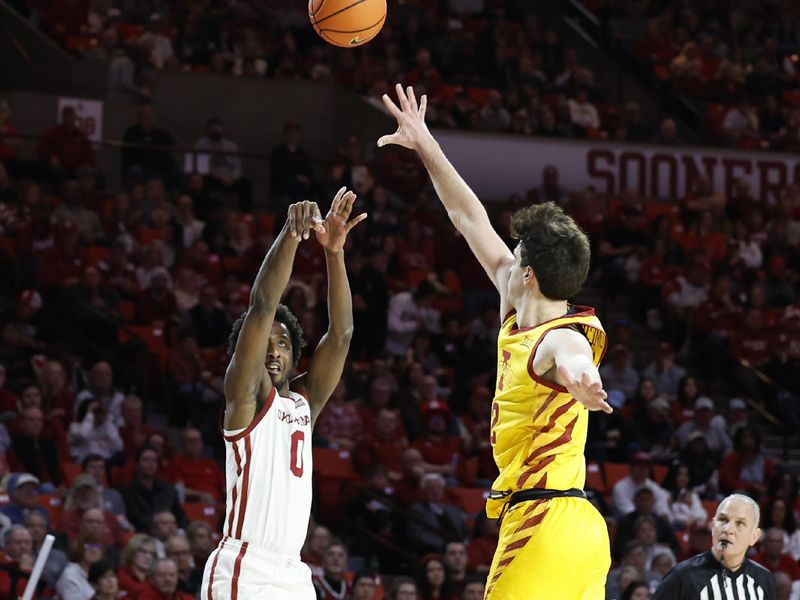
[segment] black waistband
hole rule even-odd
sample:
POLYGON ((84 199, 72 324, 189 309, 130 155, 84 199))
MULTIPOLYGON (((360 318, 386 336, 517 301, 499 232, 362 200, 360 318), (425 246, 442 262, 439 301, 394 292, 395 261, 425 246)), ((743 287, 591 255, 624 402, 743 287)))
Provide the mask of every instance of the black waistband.
POLYGON ((574 497, 586 499, 586 495, 584 491, 576 488, 565 490, 537 489, 525 489, 512 493, 507 507, 510 508, 514 505, 521 502, 536 500, 544 500, 562 497, 574 497))

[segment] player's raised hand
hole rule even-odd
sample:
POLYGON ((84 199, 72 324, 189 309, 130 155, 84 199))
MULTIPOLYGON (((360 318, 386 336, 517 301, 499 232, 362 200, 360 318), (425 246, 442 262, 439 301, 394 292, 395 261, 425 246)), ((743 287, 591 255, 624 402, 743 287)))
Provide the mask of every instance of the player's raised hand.
POLYGON ((607 413, 613 413, 612 407, 606 402, 607 394, 603 389, 602 383, 596 373, 593 378, 588 371, 584 371, 578 380, 572 376, 567 368, 563 365, 558 365, 558 373, 564 386, 573 397, 591 411, 601 410, 607 413))
POLYGON ((318 233, 316 234, 325 233, 325 229, 319 208, 316 202, 308 201, 304 201, 290 205, 287 218, 289 226, 289 230, 293 238, 308 239, 311 228, 318 233))
POLYGON ((317 239, 324 248, 331 252, 337 252, 342 249, 346 241, 346 237, 350 230, 367 217, 366 213, 361 214, 349 221, 348 220, 357 196, 343 186, 337 193, 334 198, 329 211, 323 223, 324 231, 315 230, 317 239))
POLYGON ((427 104, 427 96, 423 94, 418 105, 413 89, 410 85, 405 91, 402 85, 396 84, 396 90, 399 107, 386 93, 382 98, 389 113, 397 120, 398 130, 393 134, 382 136, 376 144, 380 147, 389 144, 399 145, 414 150, 419 150, 423 144, 433 139, 425 123, 425 115, 427 104))

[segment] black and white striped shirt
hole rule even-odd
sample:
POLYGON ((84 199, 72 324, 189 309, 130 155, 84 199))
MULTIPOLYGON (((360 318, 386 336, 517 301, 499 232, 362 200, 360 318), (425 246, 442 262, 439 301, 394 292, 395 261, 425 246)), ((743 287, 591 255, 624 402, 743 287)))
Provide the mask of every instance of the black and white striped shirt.
POLYGON ((776 584, 773 576, 766 568, 746 558, 741 567, 735 572, 728 570, 715 558, 710 550, 676 565, 664 578, 653 596, 653 600, 777 600, 776 584))

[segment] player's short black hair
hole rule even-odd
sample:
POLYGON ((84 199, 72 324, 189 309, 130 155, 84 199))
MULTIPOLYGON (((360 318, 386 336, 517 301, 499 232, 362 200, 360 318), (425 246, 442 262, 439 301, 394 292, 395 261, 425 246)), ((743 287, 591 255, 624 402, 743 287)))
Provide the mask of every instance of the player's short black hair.
MULTIPOLYGON (((277 307, 274 320, 284 324, 287 328, 289 333, 292 346, 292 353, 293 367, 298 364, 303 348, 307 345, 303 335, 303 329, 296 317, 287 306, 281 303, 277 307)), ((234 353, 238 339, 247 311, 245 311, 233 324, 228 339, 229 345, 228 349, 231 356, 234 353)))
POLYGON ((588 275, 591 251, 588 238, 581 228, 559 206, 552 202, 522 208, 514 214, 511 220, 510 227, 512 238, 519 240, 521 253, 521 265, 531 267, 536 277, 542 294, 547 298, 554 300, 565 300, 571 298, 580 290, 588 275))
POLYGON ((137 449, 135 455, 135 461, 138 465, 142 456, 146 451, 150 451, 154 452, 158 457, 159 451, 154 447, 150 445, 144 444, 137 449))

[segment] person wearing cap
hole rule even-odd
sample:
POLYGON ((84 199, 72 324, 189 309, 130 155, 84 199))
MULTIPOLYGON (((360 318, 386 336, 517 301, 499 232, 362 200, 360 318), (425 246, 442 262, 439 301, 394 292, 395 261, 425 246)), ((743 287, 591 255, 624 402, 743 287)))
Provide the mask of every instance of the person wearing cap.
POLYGON ((80 473, 74 480, 65 501, 60 520, 59 530, 67 534, 72 539, 82 530, 96 532, 103 537, 103 541, 106 546, 117 548, 122 547, 123 535, 119 522, 113 514, 105 509, 102 494, 102 490, 93 476, 87 473, 80 473))
POLYGON ((708 396, 700 396, 695 400, 692 420, 686 422, 677 429, 676 436, 682 449, 687 446, 690 434, 694 432, 700 432, 705 438, 711 453, 718 459, 732 450, 732 443, 726 431, 724 421, 720 418, 715 418, 715 404, 708 396))
POLYGON ((759 528, 760 510, 758 504, 748 496, 735 494, 725 498, 719 505, 711 524, 711 548, 676 565, 664 578, 653 595, 653 600, 695 600, 699 599, 778 600, 774 577, 767 569, 747 557, 748 550, 757 543, 761 533, 759 528))
POLYGON ((463 463, 462 442, 461 437, 452 437, 448 435, 448 419, 450 415, 449 405, 443 400, 434 399, 424 402, 420 408, 420 419, 422 426, 422 436, 413 442, 412 446, 420 451, 425 461, 430 467, 429 472, 435 472, 444 475, 446 479, 457 478, 456 469, 463 463))
POLYGON ((749 415, 747 409, 747 405, 743 399, 737 397, 730 399, 728 406, 728 414, 725 420, 727 433, 733 440, 738 430, 749 425, 749 415))
POLYGON ((639 376, 637 372, 631 365, 631 353, 625 344, 617 343, 611 349, 609 353, 610 362, 600 368, 600 374, 603 380, 607 390, 616 389, 623 392, 627 400, 631 400, 635 397, 639 383, 639 376))
POLYGON ((162 15, 158 13, 152 13, 149 18, 147 30, 140 37, 137 43, 147 52, 149 61, 152 66, 159 70, 165 67, 175 59, 173 46, 171 40, 164 32, 164 21, 162 15))
POLYGON ((678 387, 680 380, 686 375, 686 370, 675 364, 675 353, 672 345, 668 342, 660 342, 658 352, 654 360, 646 368, 643 373, 643 377, 651 379, 654 383, 659 394, 666 394, 671 397, 676 397, 678 392, 678 387))
POLYGON ((636 509, 633 501, 635 492, 642 487, 646 487, 653 492, 655 499, 654 512, 661 517, 670 515, 668 502, 669 494, 660 485, 650 478, 650 473, 652 466, 652 460, 650 455, 644 452, 635 452, 631 460, 630 474, 618 481, 614 486, 612 492, 612 501, 615 512, 618 517, 630 513, 636 509))

